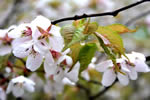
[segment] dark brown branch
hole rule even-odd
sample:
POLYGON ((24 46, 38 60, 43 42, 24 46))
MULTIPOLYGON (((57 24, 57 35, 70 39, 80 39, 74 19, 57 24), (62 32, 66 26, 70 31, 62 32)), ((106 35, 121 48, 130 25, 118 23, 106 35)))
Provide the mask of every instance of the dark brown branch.
POLYGON ((121 12, 136 6, 142 4, 142 3, 150 1, 150 0, 143 0, 139 1, 135 3, 129 5, 116 10, 115 11, 102 13, 90 14, 76 15, 73 17, 68 17, 59 19, 52 22, 52 24, 56 24, 61 22, 73 20, 78 20, 79 19, 93 17, 106 16, 116 16, 121 12))
POLYGON ((145 12, 141 14, 140 14, 137 16, 129 20, 129 21, 124 25, 129 26, 137 20, 138 20, 143 17, 144 17, 149 14, 150 14, 150 10, 145 12))
POLYGON ((146 62, 150 61, 150 56, 147 56, 146 58, 146 62))

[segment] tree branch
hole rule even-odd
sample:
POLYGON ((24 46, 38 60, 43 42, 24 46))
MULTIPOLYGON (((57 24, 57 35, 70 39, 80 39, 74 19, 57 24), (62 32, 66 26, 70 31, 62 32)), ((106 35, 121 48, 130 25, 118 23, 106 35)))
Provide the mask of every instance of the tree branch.
POLYGON ((93 96, 89 97, 92 99, 90 100, 93 100, 101 96, 105 93, 112 87, 113 87, 113 86, 117 81, 116 79, 115 81, 111 86, 107 87, 104 88, 104 89, 93 96))
POLYGON ((135 3, 129 5, 116 10, 111 12, 98 13, 94 14, 85 14, 78 16, 80 15, 76 15, 73 17, 69 17, 63 18, 53 21, 52 20, 52 24, 56 24, 61 22, 73 20, 78 20, 79 19, 93 17, 106 16, 114 16, 115 17, 116 16, 121 12, 136 6, 141 4, 145 2, 150 2, 150 0, 143 0, 139 1, 135 3))

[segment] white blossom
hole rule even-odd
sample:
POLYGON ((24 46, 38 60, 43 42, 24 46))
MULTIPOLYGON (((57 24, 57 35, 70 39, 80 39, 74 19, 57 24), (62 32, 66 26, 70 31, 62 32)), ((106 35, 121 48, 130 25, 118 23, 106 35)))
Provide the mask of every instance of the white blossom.
POLYGON ((34 90, 35 83, 31 80, 27 78, 26 78, 23 76, 19 76, 17 77, 12 79, 9 83, 7 88, 6 93, 10 93, 12 90, 13 95, 17 97, 19 97, 23 95, 24 94, 24 90, 28 91, 29 92, 34 92, 35 88, 34 90))
POLYGON ((112 62, 111 60, 108 60, 100 63, 96 65, 96 69, 100 72, 104 72, 102 79, 102 83, 104 86, 108 86, 112 85, 114 81, 115 81, 117 77, 119 81, 122 85, 127 85, 129 83, 129 79, 134 80, 136 80, 138 76, 137 77, 137 72, 149 72, 150 70, 146 64, 145 61, 145 57, 144 55, 140 53, 133 52, 130 54, 126 54, 129 59, 129 61, 124 57, 123 57, 119 59, 117 59, 117 64, 119 65, 120 69, 120 71, 124 73, 125 74, 119 73, 121 72, 116 72, 115 67, 112 62))
POLYGON ((7 29, 0 29, 0 56, 3 56, 7 54, 11 53, 12 48, 11 45, 12 38, 8 36, 8 32, 15 28, 17 26, 12 26, 7 29))
POLYGON ((0 100, 6 100, 6 94, 4 90, 0 87, 0 100))
POLYGON ((68 49, 63 52, 51 51, 52 53, 53 58, 49 56, 47 58, 44 63, 45 68, 44 66, 46 72, 48 75, 52 75, 54 76, 54 80, 56 81, 60 81, 65 77, 66 77, 70 80, 74 82, 77 82, 78 80, 78 76, 80 65, 78 61, 78 63, 74 65, 73 69, 69 72, 68 72, 73 63, 72 58, 66 54, 70 52, 70 49, 68 49), (53 61, 54 62, 49 62, 49 61, 53 61), (52 60, 47 60, 50 59, 52 60))
MULTIPOLYGON (((42 16, 38 16, 30 23, 22 24, 20 25, 14 30, 10 33, 9 32, 9 36, 11 36, 16 39, 12 42, 13 48, 13 54, 17 57, 22 58, 27 57, 26 67, 30 70, 33 71, 37 70, 41 65, 43 61, 44 57, 47 62, 47 59, 49 63, 52 62, 53 62, 52 55, 50 51, 51 50, 53 50, 59 52, 61 51, 64 45, 64 41, 60 34, 60 28, 54 25, 51 25, 51 24, 50 20, 42 16), (15 34, 17 35, 12 35, 15 34)), ((46 69, 45 67, 44 69, 46 69)))

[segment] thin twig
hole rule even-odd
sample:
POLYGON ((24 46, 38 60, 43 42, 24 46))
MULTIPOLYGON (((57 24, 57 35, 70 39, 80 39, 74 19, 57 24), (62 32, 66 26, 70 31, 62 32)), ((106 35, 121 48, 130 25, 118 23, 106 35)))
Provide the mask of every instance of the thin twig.
POLYGON ((79 19, 93 17, 106 16, 116 16, 121 12, 136 6, 142 4, 142 3, 150 1, 150 0, 142 0, 140 1, 139 1, 135 3, 129 5, 116 10, 111 12, 98 13, 94 14, 90 14, 76 15, 73 17, 67 17, 56 20, 52 22, 52 24, 56 24, 61 22, 73 20, 78 20, 79 19))
POLYGON ((103 90, 92 96, 90 98, 93 100, 101 96, 105 93, 112 87, 114 86, 114 85, 117 81, 116 79, 115 81, 111 86, 107 87, 106 86, 103 90))
POLYGON ((149 14, 150 14, 150 10, 148 11, 147 11, 133 18, 128 21, 126 21, 128 22, 124 25, 129 26, 134 22, 137 20, 138 20, 143 17, 149 14))

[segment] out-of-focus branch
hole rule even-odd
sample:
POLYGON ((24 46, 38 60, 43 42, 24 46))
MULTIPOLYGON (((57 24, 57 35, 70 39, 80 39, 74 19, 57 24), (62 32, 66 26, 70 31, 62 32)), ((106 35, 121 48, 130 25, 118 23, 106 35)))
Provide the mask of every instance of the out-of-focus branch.
POLYGON ((121 12, 134 7, 141 4, 145 2, 149 2, 150 0, 142 0, 140 1, 139 1, 135 3, 129 5, 116 10, 111 12, 100 13, 92 14, 85 14, 78 16, 80 15, 76 15, 73 17, 68 17, 59 19, 52 22, 52 24, 56 24, 61 22, 73 20, 78 20, 79 19, 93 17, 106 16, 116 16, 121 12))
POLYGON ((124 25, 129 26, 133 23, 140 19, 140 18, 144 17, 149 14, 150 14, 150 10, 149 10, 145 12, 140 14, 137 16, 133 18, 128 21, 126 21, 128 22, 124 25))
POLYGON ((89 98, 92 100, 94 100, 99 97, 106 93, 110 88, 114 86, 114 84, 118 81, 116 80, 111 86, 107 87, 106 87, 101 91, 94 95, 89 98))
POLYGON ((21 4, 23 0, 14 0, 13 4, 11 9, 5 18, 2 22, 1 24, 0 22, 0 28, 2 29, 6 27, 9 23, 13 15, 14 16, 16 14, 18 7, 19 4, 20 6, 20 2, 21 4))

